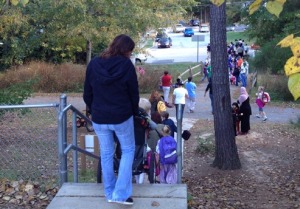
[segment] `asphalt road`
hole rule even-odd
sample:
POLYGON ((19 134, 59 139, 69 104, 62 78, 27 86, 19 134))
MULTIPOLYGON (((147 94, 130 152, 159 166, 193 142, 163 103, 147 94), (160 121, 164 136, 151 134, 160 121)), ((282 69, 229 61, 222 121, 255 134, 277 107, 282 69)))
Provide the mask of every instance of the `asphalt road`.
MULTIPOLYGON (((178 62, 200 62, 200 61, 204 62, 207 56, 207 46, 210 41, 210 33, 200 33, 198 26, 193 26, 195 32, 194 39, 191 37, 184 37, 182 33, 177 33, 169 32, 168 34, 172 39, 172 43, 173 45, 169 48, 158 48, 155 41, 153 42, 153 46, 147 49, 148 57, 146 63, 153 64, 166 64, 178 62), (195 37, 195 36, 201 36, 199 43, 195 37)), ((250 50, 249 53, 250 56, 254 56, 253 50, 250 50)))

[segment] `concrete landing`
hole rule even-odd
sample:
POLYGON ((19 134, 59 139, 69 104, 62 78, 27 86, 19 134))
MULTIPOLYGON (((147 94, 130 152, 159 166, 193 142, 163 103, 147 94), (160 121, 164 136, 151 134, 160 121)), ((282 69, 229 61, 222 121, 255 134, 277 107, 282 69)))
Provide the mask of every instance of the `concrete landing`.
POLYGON ((175 184, 171 185, 165 184, 133 184, 133 195, 134 205, 130 206, 126 205, 122 205, 114 203, 107 203, 104 194, 103 185, 94 183, 65 183, 61 188, 55 197, 46 209, 103 209, 107 208, 112 209, 121 209, 125 208, 136 209, 187 209, 187 186, 184 184, 175 184))

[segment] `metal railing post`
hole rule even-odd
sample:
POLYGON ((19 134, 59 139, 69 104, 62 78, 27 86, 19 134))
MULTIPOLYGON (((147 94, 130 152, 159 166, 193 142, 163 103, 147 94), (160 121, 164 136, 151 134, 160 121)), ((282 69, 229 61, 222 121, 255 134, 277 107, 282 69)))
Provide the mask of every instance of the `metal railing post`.
POLYGON ((178 159, 177 166, 177 183, 180 184, 181 184, 182 176, 182 161, 183 157, 182 150, 182 133, 181 135, 182 131, 182 127, 183 109, 182 104, 178 104, 176 110, 177 129, 177 153, 178 159))
MULTIPOLYGON (((73 150, 73 182, 78 183, 78 152, 77 150, 73 150)), ((77 116, 76 112, 73 112, 72 123, 72 142, 73 146, 77 147, 77 131, 76 116, 77 116)))
MULTIPOLYGON (((62 114, 64 114, 61 120, 58 121, 58 150, 59 168, 60 186, 64 183, 68 181, 67 174, 67 157, 64 153, 64 151, 67 146, 67 137, 66 133, 67 123, 67 118, 65 113, 62 114)), ((66 106, 67 104, 67 97, 64 93, 60 98, 60 103, 59 110, 60 114, 66 106)))

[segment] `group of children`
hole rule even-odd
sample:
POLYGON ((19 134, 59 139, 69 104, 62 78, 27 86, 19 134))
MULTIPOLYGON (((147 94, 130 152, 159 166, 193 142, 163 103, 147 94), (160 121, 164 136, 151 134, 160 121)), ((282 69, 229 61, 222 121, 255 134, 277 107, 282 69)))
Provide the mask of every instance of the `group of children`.
MULTIPOLYGON (((258 118, 262 118, 262 121, 266 121, 267 120, 267 116, 265 112, 264 111, 264 107, 269 101, 270 103, 270 97, 268 93, 266 91, 265 93, 265 88, 263 86, 259 86, 258 88, 258 92, 256 94, 256 103, 258 107, 259 111, 259 113, 255 116, 258 118)), ((240 121, 243 114, 243 113, 240 112, 239 104, 237 102, 233 102, 235 103, 232 103, 232 110, 233 124, 235 136, 239 135, 240 133, 240 121)))
MULTIPOLYGON (((177 128, 173 120, 169 118, 169 113, 166 111, 158 111, 159 108, 150 107, 159 103, 151 103, 147 98, 141 98, 139 104, 140 108, 144 109, 147 113, 149 117, 149 126, 147 131, 146 129, 146 136, 147 152, 154 152, 156 157, 156 163, 157 165, 155 175, 159 178, 159 182, 162 183, 173 184, 177 183, 177 152, 176 154, 177 147, 177 143, 174 137, 174 132, 177 132, 177 128)), ((143 183, 144 173, 136 176, 136 183, 143 183)), ((147 154, 148 157, 152 155, 147 154)))

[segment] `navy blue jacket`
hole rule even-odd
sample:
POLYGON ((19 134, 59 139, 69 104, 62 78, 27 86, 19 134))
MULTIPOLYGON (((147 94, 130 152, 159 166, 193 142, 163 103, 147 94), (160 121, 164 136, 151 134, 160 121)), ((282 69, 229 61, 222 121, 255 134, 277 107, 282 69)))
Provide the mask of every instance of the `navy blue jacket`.
POLYGON ((91 60, 87 68, 84 89, 83 98, 86 104, 91 111, 92 115, 92 121, 98 124, 118 124, 123 122, 132 116, 138 114, 139 94, 138 83, 135 68, 130 59, 122 56, 117 56, 106 59, 98 57, 91 60))

